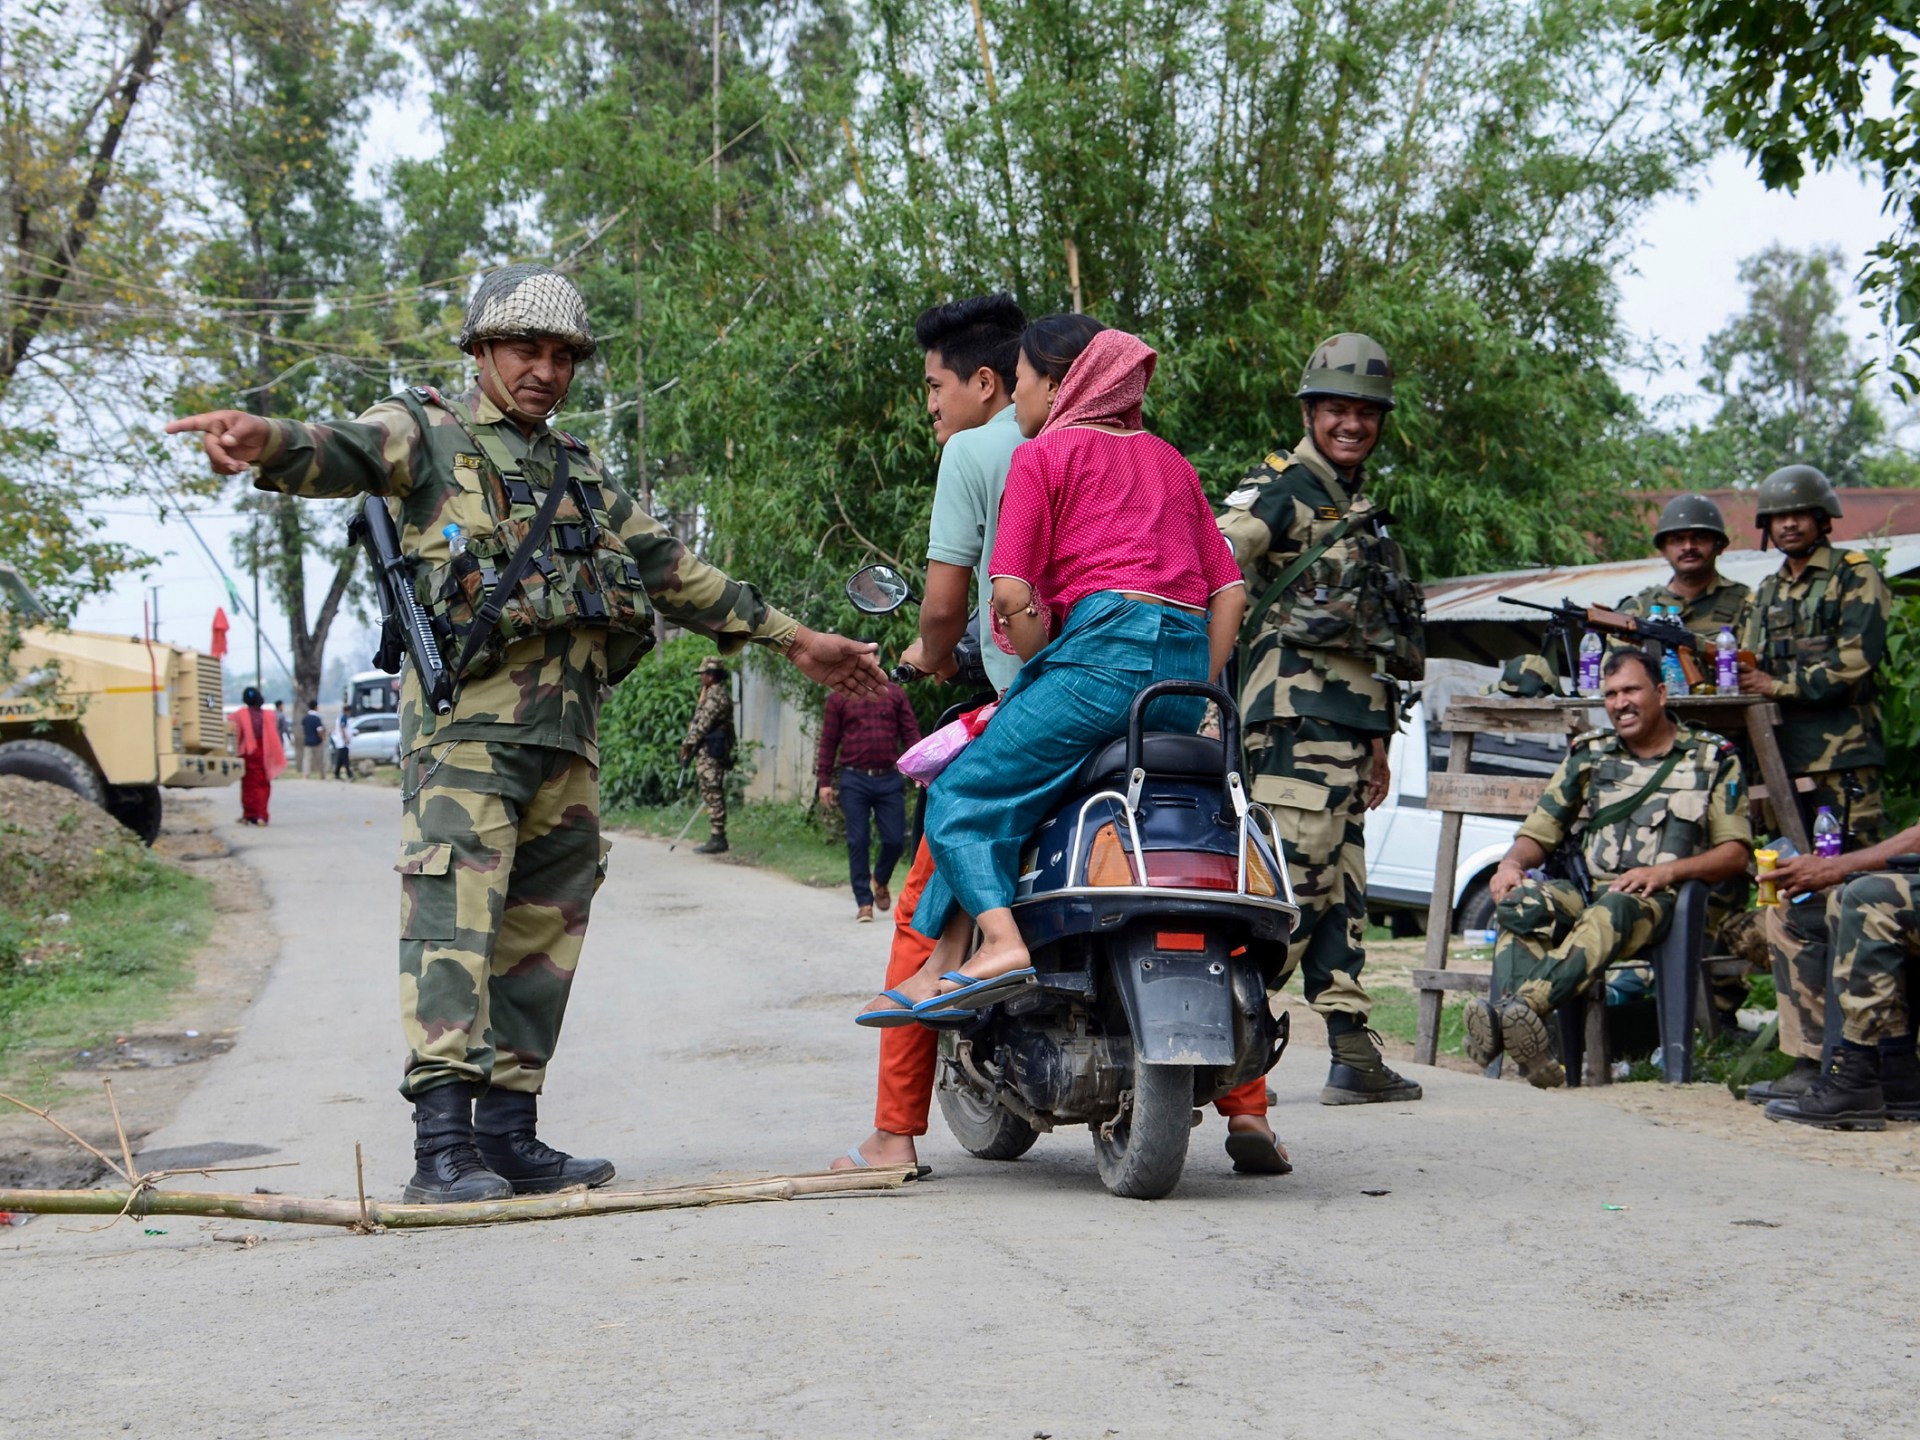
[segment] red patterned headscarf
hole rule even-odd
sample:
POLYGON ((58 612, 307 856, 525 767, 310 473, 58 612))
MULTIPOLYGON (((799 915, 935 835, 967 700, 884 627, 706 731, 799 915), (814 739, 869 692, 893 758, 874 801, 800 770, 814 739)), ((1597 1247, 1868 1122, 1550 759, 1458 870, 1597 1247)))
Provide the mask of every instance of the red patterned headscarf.
POLYGON ((1134 335, 1113 328, 1098 332, 1073 362, 1055 394, 1054 403, 1040 435, 1069 425, 1092 424, 1113 425, 1132 430, 1142 429, 1142 400, 1157 363, 1157 353, 1134 335))

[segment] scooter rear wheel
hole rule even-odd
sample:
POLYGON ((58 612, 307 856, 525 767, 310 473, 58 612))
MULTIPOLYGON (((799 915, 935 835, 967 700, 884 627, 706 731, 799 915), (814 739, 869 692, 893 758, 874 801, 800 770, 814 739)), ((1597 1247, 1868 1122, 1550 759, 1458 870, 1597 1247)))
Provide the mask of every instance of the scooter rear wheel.
POLYGON ((1175 1188, 1183 1170, 1192 1122, 1194 1072, 1191 1066, 1144 1064, 1136 1068, 1132 1102, 1126 1115, 1112 1127, 1112 1139, 1103 1138, 1101 1125, 1092 1126, 1097 1165, 1103 1183, 1114 1196, 1147 1200, 1162 1198, 1175 1188))
POLYGON ((1039 1132, 1020 1118, 966 1089, 943 1084, 937 1092, 942 1115, 955 1139, 970 1153, 980 1158, 999 1161, 1012 1161, 1024 1155, 1037 1141, 1039 1132))

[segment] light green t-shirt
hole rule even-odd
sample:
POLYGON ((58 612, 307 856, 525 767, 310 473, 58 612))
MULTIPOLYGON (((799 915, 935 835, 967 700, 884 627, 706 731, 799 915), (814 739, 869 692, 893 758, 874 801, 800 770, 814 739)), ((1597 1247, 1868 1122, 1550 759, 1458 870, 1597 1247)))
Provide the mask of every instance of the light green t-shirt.
MULTIPOLYGON (((978 606, 983 610, 992 595, 989 571, 1002 495, 1013 451, 1024 441, 1010 403, 984 424, 951 437, 942 450, 929 529, 928 559, 975 570, 978 606)), ((1022 664, 1018 656, 1001 651, 983 625, 983 659, 988 678, 997 691, 1005 692, 1022 664)))

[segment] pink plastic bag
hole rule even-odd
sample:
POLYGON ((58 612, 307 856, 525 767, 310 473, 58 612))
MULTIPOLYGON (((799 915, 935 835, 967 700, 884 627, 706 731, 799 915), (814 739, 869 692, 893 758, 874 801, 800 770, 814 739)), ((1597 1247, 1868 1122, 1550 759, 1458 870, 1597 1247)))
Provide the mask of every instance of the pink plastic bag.
POLYGON ((929 785, 983 729, 997 709, 997 701, 966 714, 926 736, 905 752, 896 763, 899 771, 919 784, 929 785))

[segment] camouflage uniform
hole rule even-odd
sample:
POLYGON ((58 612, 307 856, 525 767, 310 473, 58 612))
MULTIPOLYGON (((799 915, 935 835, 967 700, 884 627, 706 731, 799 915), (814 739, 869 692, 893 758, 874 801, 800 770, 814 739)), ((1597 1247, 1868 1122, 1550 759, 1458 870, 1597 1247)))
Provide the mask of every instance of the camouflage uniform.
MULTIPOLYGON (((1382 656, 1360 634, 1328 635, 1326 644, 1312 644, 1311 624, 1297 623, 1289 603, 1296 594, 1320 599, 1350 580, 1367 553, 1406 586, 1403 604, 1416 623, 1424 611, 1397 545, 1361 522, 1290 586, 1290 596, 1270 608, 1250 649, 1239 693, 1253 800, 1273 807, 1302 918, 1289 947, 1285 975, 1301 969, 1306 1000, 1335 1027, 1363 1024, 1372 1003, 1360 980, 1366 919, 1364 817, 1373 741, 1393 734, 1397 724, 1395 682, 1382 673, 1382 656)), ((1289 455, 1269 454, 1228 498, 1219 522, 1258 599, 1292 560, 1325 538, 1343 515, 1367 516, 1363 468, 1343 478, 1307 437, 1289 455)))
MULTIPOLYGON (((1885 759, 1874 673, 1884 654, 1891 593, 1870 559, 1858 551, 1839 554, 1824 542, 1815 548, 1799 578, 1790 576, 1786 563, 1762 581, 1749 604, 1740 639, 1774 681, 1782 712, 1779 741, 1789 776, 1811 778, 1815 789, 1799 801, 1808 814, 1824 804, 1837 816, 1847 816, 1847 774, 1866 792, 1851 803, 1849 847, 1858 848, 1877 843, 1882 823, 1881 771, 1885 759)), ((1779 1003, 1781 1050, 1800 1059, 1817 1059, 1823 1050, 1826 979, 1830 961, 1827 930, 1818 900, 1773 908, 1765 923, 1779 1003)), ((1770 799, 1769 820, 1779 829, 1770 799)))
POLYGON ((1835 955, 1835 977, 1845 1041, 1867 1047, 1904 1039, 1913 1034, 1907 1001, 1908 963, 1920 957, 1920 879, 1908 874, 1880 873, 1857 876, 1830 892, 1825 913, 1835 955))
POLYGON ((647 607, 734 650, 751 639, 786 648, 798 627, 755 592, 694 556, 603 474, 589 452, 542 424, 528 437, 477 388, 458 400, 471 425, 445 406, 396 396, 349 422, 307 425, 277 419, 255 475, 258 488, 309 497, 385 496, 416 568, 422 602, 445 595, 454 560, 442 527, 456 523, 474 551, 505 566, 507 524, 496 525, 482 486, 503 487, 501 459, 518 468, 525 493, 512 501, 516 521, 548 487, 563 445, 581 490, 560 504, 546 551, 550 564, 563 526, 597 533, 590 557, 572 572, 626 628, 566 620, 554 588, 530 570, 510 608, 523 632, 464 675, 446 717, 425 705, 417 672, 408 665, 402 687, 403 802, 401 1012, 410 1052, 401 1091, 412 1097, 459 1080, 537 1094, 559 1031, 594 892, 604 875, 606 847, 599 835, 597 722, 606 691, 649 643, 647 607))
POLYGON ((1663 936, 1673 916, 1675 893, 1667 889, 1645 897, 1614 892, 1605 888, 1628 870, 1696 856, 1732 839, 1750 847, 1753 839, 1741 794, 1741 772, 1736 748, 1720 736, 1682 723, 1669 750, 1650 758, 1637 757, 1613 731, 1592 731, 1577 738, 1519 832, 1551 852, 1574 829, 1596 896, 1590 904, 1571 881, 1526 879, 1495 910, 1500 936, 1494 954, 1494 977, 1502 994, 1518 997, 1542 1017, 1581 992, 1609 964, 1640 952, 1663 936), (1595 831, 1585 819, 1644 790, 1676 750, 1681 758, 1655 791, 1626 815, 1595 831))
POLYGON ((694 771, 700 794, 707 807, 713 836, 725 838, 727 822, 725 778, 731 761, 733 730, 733 709, 727 681, 723 678, 703 687, 683 742, 683 749, 692 749, 694 771))

